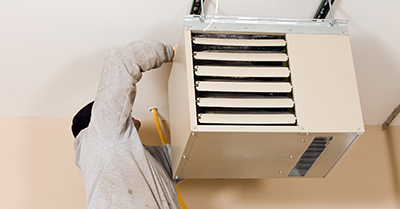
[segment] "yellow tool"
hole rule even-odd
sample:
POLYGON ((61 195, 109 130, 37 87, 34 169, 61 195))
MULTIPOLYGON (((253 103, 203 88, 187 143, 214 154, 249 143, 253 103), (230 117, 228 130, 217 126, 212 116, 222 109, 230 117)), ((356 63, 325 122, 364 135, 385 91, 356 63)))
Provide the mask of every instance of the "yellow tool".
MULTIPOLYGON (((150 110, 153 114, 153 116, 157 129, 159 135, 162 143, 163 145, 167 144, 165 137, 163 133, 159 119, 158 120, 157 109, 154 107, 150 108, 150 110)), ((182 208, 183 209, 187 209, 187 207, 184 202, 180 194, 180 191, 178 185, 176 185, 177 194, 178 198, 178 200, 182 208)))

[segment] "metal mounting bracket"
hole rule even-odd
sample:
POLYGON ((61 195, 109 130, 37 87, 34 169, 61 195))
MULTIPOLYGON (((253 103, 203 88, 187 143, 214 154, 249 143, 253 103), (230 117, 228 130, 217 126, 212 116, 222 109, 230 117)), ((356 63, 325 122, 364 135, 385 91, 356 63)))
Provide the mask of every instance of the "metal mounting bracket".
POLYGON ((331 19, 334 20, 334 18, 332 6, 335 1, 336 0, 322 0, 320 5, 317 11, 314 16, 314 19, 325 19, 328 13, 331 12, 331 19))
POLYGON ((400 103, 393 111, 385 121, 382 125, 382 130, 384 131, 390 124, 399 113, 400 111, 400 103))
MULTIPOLYGON (((314 19, 325 19, 328 13, 330 12, 331 18, 331 24, 334 25, 336 24, 336 21, 334 17, 333 10, 332 6, 335 1, 336 0, 322 0, 320 5, 317 11, 314 16, 314 19)), ((206 0, 193 0, 193 3, 191 9, 190 15, 199 15, 201 20, 204 21, 206 18, 204 7, 204 1, 206 0)))
POLYGON ((193 0, 193 2, 191 10, 190 15, 200 15, 200 19, 204 21, 206 17, 204 7, 204 1, 206 0, 193 0))

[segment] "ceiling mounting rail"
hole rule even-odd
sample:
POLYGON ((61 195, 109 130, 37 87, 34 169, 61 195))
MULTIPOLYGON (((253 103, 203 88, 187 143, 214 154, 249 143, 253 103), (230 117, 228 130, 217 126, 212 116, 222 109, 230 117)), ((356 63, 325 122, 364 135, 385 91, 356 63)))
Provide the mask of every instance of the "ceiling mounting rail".
POLYGON ((199 15, 203 13, 204 13, 204 7, 203 5, 205 0, 193 0, 193 3, 191 9, 190 15, 199 15))
MULTIPOLYGON (((325 19, 327 15, 331 9, 332 6, 335 1, 336 0, 322 0, 320 5, 317 11, 314 16, 314 19, 325 19)), ((331 12, 331 19, 334 19, 332 10, 331 12)))

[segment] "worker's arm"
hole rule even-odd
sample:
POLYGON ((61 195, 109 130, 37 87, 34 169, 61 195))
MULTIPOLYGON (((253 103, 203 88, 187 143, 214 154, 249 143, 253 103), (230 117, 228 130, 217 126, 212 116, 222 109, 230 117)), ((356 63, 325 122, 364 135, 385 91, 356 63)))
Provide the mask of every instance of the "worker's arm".
POLYGON ((105 61, 99 86, 92 112, 92 117, 90 125, 92 131, 111 140, 115 140, 119 138, 127 138, 120 135, 129 133, 128 129, 134 128, 131 118, 131 111, 136 93, 136 83, 142 78, 142 73, 151 69, 159 67, 164 63, 172 60, 174 52, 171 46, 154 41, 147 41, 143 42, 133 42, 127 46, 120 49, 114 50, 109 54, 105 61))

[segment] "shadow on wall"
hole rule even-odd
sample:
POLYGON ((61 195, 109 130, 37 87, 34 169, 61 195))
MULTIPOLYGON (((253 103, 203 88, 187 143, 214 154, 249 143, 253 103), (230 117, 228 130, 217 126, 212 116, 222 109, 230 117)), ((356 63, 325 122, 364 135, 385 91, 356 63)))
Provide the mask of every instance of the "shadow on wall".
MULTIPOLYGON (((143 144, 152 146, 155 145, 162 145, 161 140, 158 134, 156 126, 154 121, 152 120, 141 120, 142 125, 141 126, 139 133, 140 138, 143 144)), ((169 123, 166 121, 160 118, 160 122, 165 136, 167 142, 170 143, 169 130, 169 123)))
POLYGON ((199 180, 201 179, 195 180, 189 179, 191 180, 186 180, 180 184, 181 190, 185 192, 182 193, 182 197, 189 208, 196 208, 195 204, 202 207, 200 208, 226 208, 230 204, 222 205, 221 204, 226 201, 231 203, 234 199, 236 203, 241 200, 245 200, 249 203, 252 202, 254 203, 266 198, 261 197, 265 194, 265 181, 261 179, 225 180, 199 180), (201 198, 194 196, 193 193, 201 194, 201 198))

